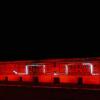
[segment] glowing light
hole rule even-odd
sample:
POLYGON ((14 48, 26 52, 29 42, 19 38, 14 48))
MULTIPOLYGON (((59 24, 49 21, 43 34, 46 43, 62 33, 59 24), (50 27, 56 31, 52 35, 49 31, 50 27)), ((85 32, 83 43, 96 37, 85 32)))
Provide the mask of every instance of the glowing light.
POLYGON ((43 66, 43 73, 45 74, 46 73, 45 66, 44 64, 43 66))
POLYGON ((25 68, 25 73, 18 73, 17 71, 13 70, 13 73, 17 75, 28 75, 29 73, 29 68, 30 66, 33 67, 38 66, 36 67, 43 66, 43 71, 44 75, 46 71, 45 69, 45 65, 43 64, 32 64, 34 65, 26 65, 25 68))
POLYGON ((65 65, 65 74, 68 75, 68 65, 65 65))
MULTIPOLYGON (((46 65, 44 64, 34 64, 32 65, 26 65, 25 68, 25 72, 23 73, 18 73, 17 71, 13 70, 13 73, 17 75, 28 75, 29 73, 29 67, 33 67, 38 66, 36 67, 42 66, 43 70, 42 68, 44 75, 46 72, 46 65)), ((90 71, 91 75, 100 75, 100 74, 96 73, 94 73, 94 71, 93 67, 94 67, 92 63, 84 63, 82 64, 90 67, 90 71)), ((62 74, 64 74, 68 75, 68 66, 73 64, 66 64, 65 67, 65 73, 62 74)), ((58 75, 58 73, 56 72, 54 72, 54 76, 57 75, 58 75)), ((51 73, 49 73, 49 74, 53 74, 51 73)), ((59 75, 60 74, 61 74, 60 72, 59 75)), ((47 73, 47 74, 48 74, 48 73, 47 73)))
POLYGON ((81 77, 83 80, 83 84, 95 84, 100 85, 100 58, 98 59, 91 59, 93 60, 86 59, 86 62, 85 59, 83 59, 81 61, 80 57, 77 61, 77 59, 73 59, 53 60, 40 60, 35 62, 37 63, 32 63, 36 61, 33 60, 29 61, 22 61, 4 62, 0 62, 0 80, 4 80, 6 79, 5 76, 8 78, 8 81, 19 81, 19 78, 22 78, 23 82, 25 81, 29 82, 33 82, 34 78, 35 77, 39 79, 39 82, 52 82, 55 77, 59 78, 61 83, 74 83, 76 84, 78 80, 78 77, 82 76, 81 77))
POLYGON ((18 72, 14 70, 13 73, 17 75, 28 75, 25 73, 18 73, 18 72))
POLYGON ((100 75, 100 74, 96 73, 94 73, 94 71, 93 67, 94 67, 92 63, 83 63, 83 65, 86 65, 90 67, 90 73, 93 75, 100 75))
POLYGON ((18 74, 14 69, 13 73, 18 74))
POLYGON ((54 72, 54 76, 57 76, 58 74, 55 70, 54 72))

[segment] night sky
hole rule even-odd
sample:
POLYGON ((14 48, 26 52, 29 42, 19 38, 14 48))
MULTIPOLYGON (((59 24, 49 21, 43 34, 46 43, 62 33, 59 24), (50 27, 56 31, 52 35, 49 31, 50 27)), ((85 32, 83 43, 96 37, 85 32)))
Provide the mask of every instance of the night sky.
POLYGON ((82 36, 82 33, 81 35, 75 34, 67 33, 64 35, 60 33, 61 34, 55 35, 58 33, 53 33, 53 34, 49 32, 46 35, 41 33, 35 33, 29 34, 26 32, 27 34, 21 36, 20 34, 16 34, 4 37, 0 41, 0 60, 23 60, 38 59, 55 58, 65 58, 82 57, 96 57, 100 56, 99 41, 92 41, 94 40, 92 39, 96 37, 91 38, 88 35, 88 37, 85 35, 82 36))
POLYGON ((15 60, 34 59, 38 59, 53 58, 82 57, 95 57, 100 56, 100 50, 99 46, 100 41, 99 36, 99 27, 97 23, 95 23, 99 21, 95 19, 95 21, 93 20, 94 18, 90 17, 93 15, 88 16, 88 12, 86 15, 81 11, 80 11, 76 13, 77 10, 73 11, 75 9, 72 9, 66 17, 66 15, 65 11, 63 14, 62 10, 55 11, 54 12, 53 14, 48 11, 40 13, 36 10, 36 14, 29 13, 29 11, 27 11, 27 17, 26 14, 26 10, 19 13, 20 11, 19 12, 15 10, 8 13, 2 14, 1 18, 2 20, 0 34, 0 60, 15 60), (13 15, 13 16, 10 15, 14 14, 13 15))

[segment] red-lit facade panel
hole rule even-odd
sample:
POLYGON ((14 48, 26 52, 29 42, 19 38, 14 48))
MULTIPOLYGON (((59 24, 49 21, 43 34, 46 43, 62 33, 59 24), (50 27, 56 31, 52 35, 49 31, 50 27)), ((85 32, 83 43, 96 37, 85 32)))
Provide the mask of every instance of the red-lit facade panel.
POLYGON ((23 82, 33 82, 34 78, 36 78, 37 77, 39 82, 44 83, 53 83, 54 79, 55 78, 59 78, 60 83, 69 83, 76 84, 78 82, 79 78, 82 78, 83 84, 93 84, 100 85, 100 59, 82 59, 64 59, 60 60, 49 60, 31 61, 22 61, 4 62, 0 62, 0 81, 2 81, 6 79, 6 77, 8 81, 19 81, 21 78, 23 82))

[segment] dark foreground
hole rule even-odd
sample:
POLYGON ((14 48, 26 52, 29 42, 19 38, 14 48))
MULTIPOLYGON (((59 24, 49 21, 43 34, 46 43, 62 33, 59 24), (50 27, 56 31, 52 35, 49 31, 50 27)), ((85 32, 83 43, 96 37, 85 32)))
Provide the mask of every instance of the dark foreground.
POLYGON ((56 88, 42 88, 38 87, 40 88, 23 87, 10 87, 0 86, 0 100, 100 100, 100 92, 99 90, 95 91, 97 90, 82 90, 72 89, 56 88))

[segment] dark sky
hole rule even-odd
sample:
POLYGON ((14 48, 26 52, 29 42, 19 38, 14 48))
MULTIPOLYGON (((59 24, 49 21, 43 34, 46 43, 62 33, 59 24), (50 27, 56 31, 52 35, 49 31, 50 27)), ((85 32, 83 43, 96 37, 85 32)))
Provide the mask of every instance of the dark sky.
POLYGON ((77 57, 91 57, 100 56, 100 52, 99 43, 100 43, 99 38, 99 27, 97 23, 98 21, 96 17, 93 21, 92 15, 88 15, 89 12, 85 14, 85 12, 80 11, 76 13, 76 9, 74 14, 74 12, 71 12, 75 9, 71 9, 73 10, 68 12, 70 13, 66 15, 66 13, 61 11, 61 15, 59 11, 60 10, 54 12, 54 13, 48 11, 40 13, 37 11, 35 11, 39 14, 33 14, 32 11, 29 15, 29 10, 27 15, 26 13, 26 9, 24 13, 23 10, 21 13, 14 11, 10 13, 10 12, 7 13, 3 11, 4 14, 2 14, 0 32, 0 60, 5 60, 28 59, 57 58, 77 57))
POLYGON ((16 60, 33 59, 37 59, 54 58, 59 58, 76 57, 91 57, 100 56, 99 41, 99 40, 94 42, 93 39, 88 36, 89 37, 78 35, 80 36, 73 34, 68 34, 70 33, 63 35, 64 34, 56 35, 56 33, 50 34, 49 31, 47 35, 41 33, 37 34, 33 33, 33 36, 32 34, 22 35, 22 36, 18 34, 16 35, 15 33, 14 35, 10 37, 11 36, 6 36, 6 38, 3 37, 3 38, 0 43, 0 60, 16 60))

